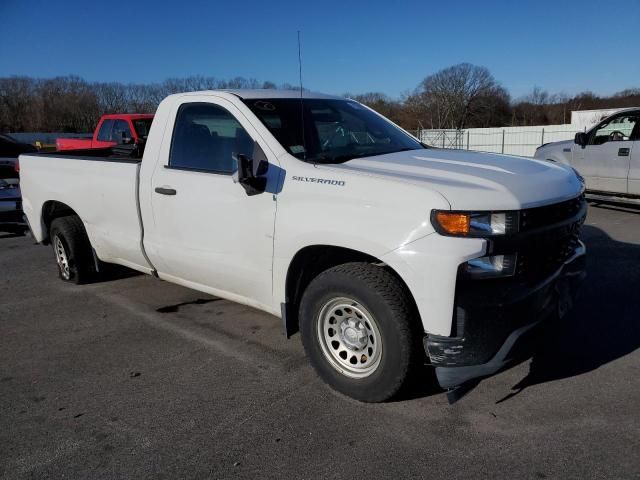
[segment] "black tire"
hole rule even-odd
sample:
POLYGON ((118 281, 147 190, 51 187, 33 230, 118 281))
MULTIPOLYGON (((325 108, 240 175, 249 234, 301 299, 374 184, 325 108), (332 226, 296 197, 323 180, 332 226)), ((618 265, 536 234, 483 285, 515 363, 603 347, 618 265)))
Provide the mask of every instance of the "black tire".
MULTIPOLYGON (((383 402, 393 397, 408 380, 411 368, 418 363, 420 356, 415 327, 415 309, 406 289, 392 273, 383 267, 365 263, 347 263, 327 270, 317 276, 309 285, 303 295, 300 306, 300 329, 304 347, 311 363, 321 378, 337 391, 363 402, 383 402), (362 378, 354 378, 344 374, 342 369, 331 356, 329 344, 323 342, 319 328, 320 316, 330 303, 342 297, 352 299, 374 317, 381 340, 381 352, 378 363, 373 372, 362 378)), ((361 353, 356 351, 355 358, 361 353)))
POLYGON ((91 245, 82 222, 78 216, 72 215, 54 219, 51 224, 50 231, 50 242, 53 248, 58 268, 59 276, 63 281, 79 284, 89 283, 97 278, 97 273, 91 245), (57 240, 59 240, 66 256, 68 268, 64 269, 56 251, 60 246, 57 240))

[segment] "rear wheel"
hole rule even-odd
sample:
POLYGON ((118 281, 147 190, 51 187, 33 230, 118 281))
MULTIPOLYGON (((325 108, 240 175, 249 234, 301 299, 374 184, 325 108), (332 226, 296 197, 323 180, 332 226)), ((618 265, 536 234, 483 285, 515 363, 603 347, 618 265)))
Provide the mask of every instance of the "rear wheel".
POLYGON ((408 379, 411 366, 415 364, 419 356, 412 325, 414 310, 406 289, 394 275, 384 268, 366 263, 349 263, 334 267, 318 275, 305 290, 300 307, 300 328, 304 346, 311 363, 323 380, 336 390, 359 400, 369 402, 379 402, 387 400, 397 393, 408 379))
POLYGON ((97 272, 90 243, 82 222, 79 217, 74 215, 54 219, 51 224, 50 231, 50 239, 58 268, 60 278, 65 281, 80 284, 90 282, 96 278, 97 272))

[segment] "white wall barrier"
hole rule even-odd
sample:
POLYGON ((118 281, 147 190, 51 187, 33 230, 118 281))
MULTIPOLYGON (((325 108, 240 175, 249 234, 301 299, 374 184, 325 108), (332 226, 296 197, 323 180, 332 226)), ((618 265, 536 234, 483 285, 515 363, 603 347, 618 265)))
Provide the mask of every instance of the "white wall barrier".
POLYGON ((418 135, 421 141, 432 146, 442 148, 452 148, 509 154, 524 156, 532 156, 537 148, 546 143, 573 139, 577 131, 572 124, 558 125, 519 127, 487 128, 476 128, 460 130, 445 129, 441 130, 421 130, 418 135))

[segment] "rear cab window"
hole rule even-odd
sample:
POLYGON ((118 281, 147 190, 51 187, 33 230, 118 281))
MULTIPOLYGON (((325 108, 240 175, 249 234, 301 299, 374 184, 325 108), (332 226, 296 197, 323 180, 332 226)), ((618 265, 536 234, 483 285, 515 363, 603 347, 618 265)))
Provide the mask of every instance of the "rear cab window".
POLYGON ((144 118, 142 119, 136 119, 132 121, 133 126, 136 133, 139 138, 145 138, 148 136, 151 126, 153 118, 144 118))

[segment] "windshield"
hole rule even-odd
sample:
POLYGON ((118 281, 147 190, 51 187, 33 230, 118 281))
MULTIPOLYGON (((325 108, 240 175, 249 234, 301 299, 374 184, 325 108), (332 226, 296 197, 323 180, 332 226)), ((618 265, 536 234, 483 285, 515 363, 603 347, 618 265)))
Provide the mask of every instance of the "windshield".
POLYGON ((138 137, 143 138, 147 138, 152 122, 153 118, 146 118, 144 119, 137 119, 132 121, 134 127, 138 137))
POLYGON ((320 163, 339 163, 355 158, 424 148, 418 141, 373 112, 354 101, 334 99, 245 99, 245 103, 259 118, 287 151, 301 160, 320 163))

